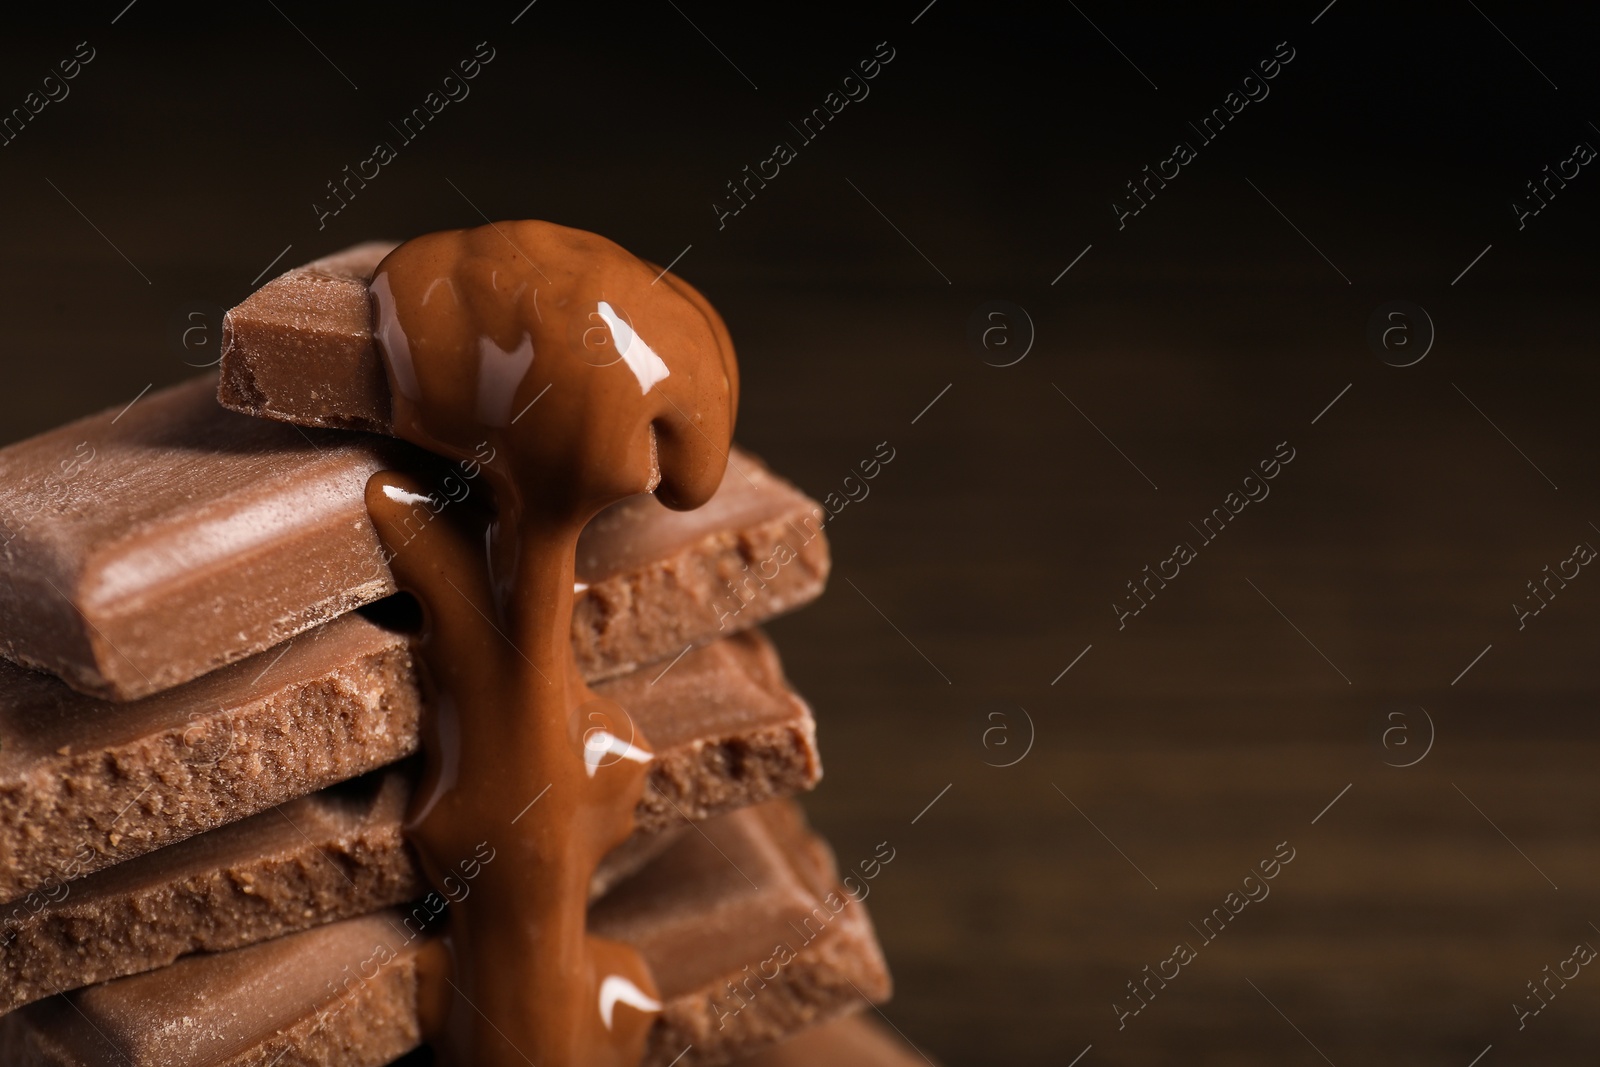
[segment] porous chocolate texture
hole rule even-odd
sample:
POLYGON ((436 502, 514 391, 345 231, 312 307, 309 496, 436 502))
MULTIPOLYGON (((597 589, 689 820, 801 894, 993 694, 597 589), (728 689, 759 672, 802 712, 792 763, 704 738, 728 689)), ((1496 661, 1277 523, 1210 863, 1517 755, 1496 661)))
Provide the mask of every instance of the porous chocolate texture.
MULTIPOLYGON (((417 751, 421 697, 408 637, 351 613, 270 652, 145 699, 122 705, 84 696, 46 676, 0 663, 0 902, 53 893, 64 883, 405 758, 417 751)), ((597 684, 597 692, 622 706, 658 752, 636 814, 645 832, 809 788, 821 776, 810 709, 786 684, 774 649, 757 631, 689 651, 680 658, 597 684)), ((507 796, 508 819, 538 791, 507 796)), ((15 907, 0 907, 0 936, 15 907)))
MULTIPOLYGON (((655 1067, 725 1064, 890 993, 889 979, 865 907, 838 886, 832 858, 822 841, 807 832, 796 807, 780 802, 729 814, 688 835, 591 909, 592 931, 630 943, 647 958, 665 1003, 652 1029, 644 1064, 655 1067)), ((380 1067, 420 1045, 417 958, 428 942, 396 912, 380 912, 227 952, 192 956, 157 971, 39 1002, 0 1019, 0 1051, 8 1067, 232 1067, 287 1063, 307 1067, 380 1067)))
MULTIPOLYGON (((58 884, 0 909, 0 1014, 61 992, 158 968, 188 954, 239 948, 319 925, 408 904, 424 918, 437 914, 455 897, 470 893, 470 886, 455 875, 445 894, 433 893, 403 836, 403 822, 414 784, 415 768, 403 764, 335 786, 69 883, 58 884)), ((637 832, 607 856, 590 883, 592 901, 650 862, 691 827, 686 821, 658 830, 637 832)))

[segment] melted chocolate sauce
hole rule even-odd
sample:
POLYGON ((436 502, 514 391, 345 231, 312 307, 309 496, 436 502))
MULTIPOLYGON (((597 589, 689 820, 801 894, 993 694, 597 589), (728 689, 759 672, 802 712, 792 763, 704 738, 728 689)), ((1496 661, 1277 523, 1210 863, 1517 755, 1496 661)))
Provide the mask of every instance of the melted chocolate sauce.
POLYGON ((485 839, 497 850, 448 919, 441 953, 424 970, 427 1039, 452 1067, 637 1065, 658 1001, 648 968, 632 949, 586 934, 587 886, 601 856, 629 835, 651 752, 622 707, 593 695, 577 673, 570 642, 577 538, 589 518, 622 497, 651 491, 671 506, 689 509, 708 501, 724 473, 737 399, 737 371, 726 329, 698 292, 596 235, 531 220, 433 234, 402 244, 381 263, 371 285, 377 339, 393 395, 393 433, 442 456, 481 463, 491 500, 419 510, 430 487, 404 472, 380 472, 367 485, 367 504, 401 586, 419 597, 426 620, 416 640, 430 701, 422 738, 427 769, 408 820, 407 833, 435 886, 485 839))

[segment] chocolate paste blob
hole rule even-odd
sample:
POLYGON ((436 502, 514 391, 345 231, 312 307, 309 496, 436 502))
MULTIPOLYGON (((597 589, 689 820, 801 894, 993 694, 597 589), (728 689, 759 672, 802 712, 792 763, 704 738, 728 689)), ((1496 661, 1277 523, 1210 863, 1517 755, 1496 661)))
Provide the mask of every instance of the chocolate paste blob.
POLYGON ((375 336, 391 388, 394 434, 452 460, 483 459, 493 510, 451 509, 420 531, 405 524, 428 485, 399 472, 379 472, 367 483, 367 509, 386 544, 422 543, 394 559, 395 579, 423 602, 425 622, 417 641, 431 699, 422 737, 427 766, 406 830, 435 884, 489 834, 507 843, 466 902, 451 911, 432 990, 422 991, 440 1058, 453 1067, 631 1065, 639 1062, 659 996, 647 966, 632 948, 586 934, 587 887, 602 856, 628 836, 651 754, 624 708, 593 695, 577 671, 569 639, 578 535, 594 514, 623 497, 651 491, 673 508, 693 509, 711 498, 725 470, 738 395, 732 347, 695 296, 607 239, 529 220, 433 234, 403 244, 382 261, 371 285, 375 336))

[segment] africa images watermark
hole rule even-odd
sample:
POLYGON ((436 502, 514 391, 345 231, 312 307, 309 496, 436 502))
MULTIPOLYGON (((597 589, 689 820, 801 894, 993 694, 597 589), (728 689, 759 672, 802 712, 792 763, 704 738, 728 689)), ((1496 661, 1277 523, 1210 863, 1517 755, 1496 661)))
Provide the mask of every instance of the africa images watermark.
POLYGON ((471 482, 481 474, 484 465, 494 462, 497 452, 486 439, 475 447, 474 458, 459 461, 460 478, 453 472, 444 476, 437 485, 442 495, 412 493, 387 485, 383 491, 397 503, 411 505, 411 511, 398 525, 397 530, 405 533, 405 539, 394 545, 384 544, 369 576, 372 580, 388 577, 390 566, 401 550, 411 544, 433 520, 451 504, 464 502, 471 494, 471 482))
MULTIPOLYGON (((1544 164, 1538 177, 1524 181, 1525 197, 1514 197, 1510 203, 1510 209, 1516 220, 1518 232, 1527 230, 1529 220, 1543 213, 1568 185, 1581 176, 1583 169, 1596 160, 1597 152, 1591 141, 1575 141, 1568 155, 1554 164, 1544 164)), ((1491 241, 1456 276, 1450 284, 1455 287, 1494 247, 1491 241)))
MULTIPOLYGON (((872 91, 869 83, 896 57, 896 51, 886 40, 878 43, 873 56, 859 60, 854 71, 841 79, 837 88, 829 91, 820 103, 801 119, 799 125, 788 123, 798 136, 801 148, 811 144, 822 132, 850 103, 864 101, 872 91)), ((727 220, 741 213, 758 192, 782 173, 782 168, 798 158, 799 152, 792 141, 786 139, 775 143, 770 154, 753 168, 747 164, 742 168, 742 177, 725 182, 730 198, 725 201, 713 200, 711 205, 718 222, 718 231, 725 229, 727 220)))
MULTIPOLYGON (((1270 483, 1296 456, 1296 452, 1285 440, 1276 446, 1273 456, 1259 461, 1257 469, 1243 478, 1240 489, 1228 492, 1220 504, 1196 526, 1191 520, 1190 525, 1201 538, 1200 548, 1207 547, 1251 503, 1264 501, 1271 493, 1270 483)), ((1140 614, 1166 585, 1180 576, 1183 568, 1198 558, 1199 551, 1190 540, 1174 544, 1171 555, 1158 563, 1154 569, 1147 563, 1143 569, 1143 577, 1125 582, 1131 596, 1126 598, 1137 605, 1130 608, 1116 601, 1111 605, 1119 623, 1119 631, 1125 629, 1128 620, 1140 614)))
POLYGON ((1581 169, 1596 158, 1596 149, 1587 141, 1574 144, 1571 155, 1554 166, 1547 164, 1542 168, 1541 177, 1529 180, 1524 184, 1529 197, 1524 200, 1512 200, 1511 209, 1517 220, 1519 231, 1526 228, 1527 220, 1541 213, 1567 184, 1580 175, 1581 169))
POLYGON ((1558 993, 1579 976, 1583 968, 1596 958, 1596 950, 1590 942, 1581 942, 1574 946, 1572 954, 1553 967, 1547 963, 1541 970, 1542 978, 1536 983, 1534 979, 1525 982, 1530 994, 1522 998, 1528 1004, 1513 1002, 1512 1009, 1519 1021, 1518 1031, 1525 1029, 1529 1020, 1539 1015, 1557 997, 1558 993))
POLYGON ((70 95, 71 89, 69 83, 81 73, 82 69, 96 58, 97 52, 86 40, 77 44, 72 56, 57 61, 56 70, 42 77, 38 89, 30 90, 23 98, 22 104, 0 118, 0 147, 8 146, 52 103, 60 103, 70 95))
MULTIPOLYGON (((886 841, 878 843, 871 859, 864 861, 843 880, 844 896, 831 889, 797 928, 791 920, 790 925, 800 937, 799 948, 803 948, 821 936, 831 923, 851 905, 863 901, 870 890, 868 884, 895 858, 896 850, 886 841), (857 870, 861 873, 856 885, 851 884, 857 870)), ((776 981, 786 967, 798 957, 798 951, 793 942, 785 941, 776 944, 770 954, 752 967, 749 963, 741 969, 744 977, 740 981, 727 980, 725 993, 718 995, 711 1005, 719 1031, 755 1000, 768 982, 776 981)))
MULTIPOLYGON (((88 440, 77 443, 72 455, 61 460, 54 471, 46 474, 40 484, 29 492, 27 499, 34 508, 34 514, 53 513, 66 506, 68 499, 68 483, 95 460, 97 451, 88 440)), ((25 532, 34 515, 27 516, 0 516, 0 549, 25 532)))
POLYGON ((382 168, 398 157, 399 148, 411 144, 421 133, 449 104, 462 102, 471 94, 470 82, 482 72, 482 68, 494 60, 497 53, 486 40, 478 44, 472 56, 458 61, 453 72, 442 78, 438 89, 429 91, 418 105, 397 123, 389 122, 399 137, 399 147, 387 139, 377 142, 370 155, 353 166, 347 164, 342 168, 342 177, 325 182, 332 199, 327 202, 313 201, 312 206, 320 230, 325 228, 328 220, 342 212, 365 186, 382 173, 382 168))
POLYGON ((1585 566, 1596 558, 1596 551, 1591 543, 1585 542, 1576 545, 1569 557, 1558 562, 1554 571, 1549 564, 1545 564, 1541 572, 1543 576, 1536 585, 1534 580, 1528 580, 1526 586, 1530 595, 1524 603, 1513 602, 1511 606, 1518 620, 1518 631, 1525 629, 1529 619, 1538 616, 1570 582, 1578 578, 1585 566))
MULTIPOLYGON (((1188 123, 1199 139, 1200 148, 1209 145, 1251 104, 1263 102, 1271 92, 1269 84, 1297 55, 1285 40, 1276 45, 1272 57, 1258 61, 1255 71, 1242 78, 1237 88, 1229 90, 1220 103, 1200 119, 1199 125, 1188 123)), ((1125 229, 1127 220, 1143 211, 1158 192, 1182 173, 1182 168, 1197 159, 1200 151, 1188 139, 1175 143, 1170 155, 1152 167, 1147 164, 1142 169, 1143 177, 1125 182, 1130 200, 1112 199, 1111 206, 1118 223, 1118 230, 1125 229)))
POLYGON ((747 561, 742 564, 740 578, 724 581, 733 607, 718 607, 718 629, 723 629, 765 590, 787 564, 801 557, 801 550, 812 542, 850 503, 864 501, 870 493, 868 482, 877 477, 896 456, 896 450, 886 441, 878 443, 872 457, 858 461, 859 478, 855 473, 845 476, 841 484, 845 496, 831 490, 824 498, 821 508, 815 509, 797 527, 793 521, 788 525, 800 537, 797 543, 782 539, 769 554, 752 564, 747 561))
POLYGON ((1270 882, 1296 857, 1296 851, 1286 840, 1276 845, 1273 855, 1261 861, 1243 878, 1239 889, 1229 891, 1220 904, 1201 920, 1200 926, 1189 923, 1201 940, 1198 947, 1188 940, 1176 943, 1171 954, 1153 966, 1146 964, 1141 971, 1142 978, 1128 980, 1126 1004, 1114 1000, 1112 1006, 1119 1023, 1118 1030, 1125 1029, 1128 1019, 1138 1015, 1156 999, 1158 992, 1177 979, 1199 956, 1199 951, 1214 941, 1250 904, 1263 902, 1271 893, 1270 882))
POLYGON ((458 863, 456 871, 442 878, 439 888, 444 892, 431 891, 407 914, 403 922, 406 935, 398 947, 385 943, 377 943, 368 957, 356 965, 354 970, 348 965, 342 968, 339 980, 327 980, 326 989, 329 994, 317 1014, 317 1029, 321 1029, 346 1009, 359 1006, 360 993, 365 986, 376 979, 385 967, 399 960, 403 949, 426 935, 449 903, 460 903, 470 895, 472 880, 495 859, 497 852, 486 839, 475 847, 474 855, 458 863))
POLYGON ((27 921, 50 906, 62 904, 72 893, 76 879, 90 871, 98 853, 92 845, 84 842, 49 880, 10 905, 11 909, 0 924, 0 949, 6 948, 17 939, 27 921))

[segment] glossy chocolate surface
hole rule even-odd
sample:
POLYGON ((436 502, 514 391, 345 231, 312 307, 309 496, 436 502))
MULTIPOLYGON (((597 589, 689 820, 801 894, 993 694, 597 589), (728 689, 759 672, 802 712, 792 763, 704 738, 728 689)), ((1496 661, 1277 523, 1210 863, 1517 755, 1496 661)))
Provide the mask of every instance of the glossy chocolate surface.
POLYGON ((587 887, 603 856, 629 836, 653 752, 627 709, 587 688, 566 635, 572 626, 579 534, 604 508, 646 491, 682 510, 705 505, 723 481, 732 438, 737 376, 731 347, 698 306, 644 263, 603 237, 541 222, 512 222, 426 235, 401 245, 381 262, 371 283, 375 336, 392 393, 392 433, 448 460, 481 464, 490 500, 460 507, 419 528, 405 520, 433 496, 429 482, 399 471, 376 473, 367 485, 367 503, 400 585, 421 600, 426 618, 418 643, 429 701, 423 727, 424 777, 406 830, 436 888, 488 825, 508 825, 499 863, 485 869, 472 897, 449 911, 435 984, 419 995, 444 1007, 428 1042, 453 1067, 510 1067, 530 1060, 546 1067, 628 1067, 639 1062, 661 994, 649 967, 632 947, 587 931, 587 887), (532 787, 542 791, 514 820, 507 800, 532 787))

